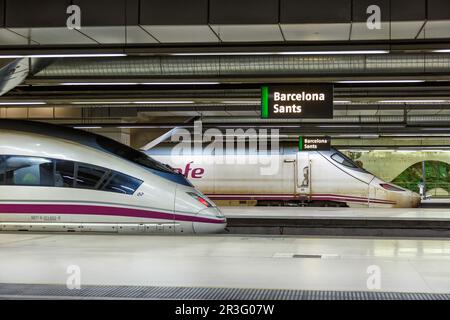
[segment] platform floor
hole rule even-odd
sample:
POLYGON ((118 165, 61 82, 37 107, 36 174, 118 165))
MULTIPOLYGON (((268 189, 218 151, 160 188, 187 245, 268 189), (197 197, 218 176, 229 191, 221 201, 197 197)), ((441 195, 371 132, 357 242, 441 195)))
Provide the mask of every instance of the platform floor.
POLYGON ((434 220, 450 221, 450 208, 395 208, 391 209, 369 208, 342 208, 320 207, 266 207, 262 206, 258 207, 252 207, 242 206, 240 207, 221 207, 221 210, 227 218, 261 218, 288 219, 327 219, 331 218, 336 219, 351 219, 374 220, 434 220))
POLYGON ((380 269, 381 291, 396 292, 450 293, 450 240, 410 239, 380 239, 346 238, 214 235, 210 236, 143 236, 64 234, 25 234, 1 233, 0 238, 0 283, 27 284, 56 284, 65 285, 68 275, 67 268, 73 264, 81 268, 81 285, 116 285, 182 287, 245 288, 315 290, 368 291, 368 267, 373 266, 380 269))

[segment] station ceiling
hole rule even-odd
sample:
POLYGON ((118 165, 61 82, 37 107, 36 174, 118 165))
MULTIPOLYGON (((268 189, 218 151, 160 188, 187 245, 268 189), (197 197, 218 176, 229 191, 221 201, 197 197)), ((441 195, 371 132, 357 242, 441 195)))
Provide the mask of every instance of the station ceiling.
POLYGON ((450 4, 443 0, 265 0, 96 0, 0 0, 0 42, 5 45, 77 45, 140 44, 193 43, 260 42, 324 41, 331 41, 441 39, 450 37, 450 4), (67 9, 71 5, 78 5, 82 11, 81 29, 69 30, 66 26, 68 16, 67 9), (374 30, 366 28, 367 12, 369 5, 377 5, 380 9, 382 28, 374 30))
POLYGON ((36 119, 77 126, 169 129, 174 126, 191 126, 196 119, 202 119, 206 127, 279 127, 283 132, 341 134, 355 133, 363 135, 377 134, 415 136, 427 135, 450 136, 450 2, 438 0, 353 0, 261 0, 257 1, 217 0, 95 0, 54 1, 0 0, 0 66, 4 72, 1 80, 0 117, 36 119), (335 88, 334 120, 277 121, 260 119, 260 88, 262 84, 295 83, 333 83, 335 88), (381 30, 370 30, 366 27, 367 7, 370 3, 380 5, 382 16, 381 30), (68 30, 66 8, 73 4, 82 8, 82 29, 68 30), (19 61, 26 64, 27 76, 22 80, 11 75, 8 67, 19 61))

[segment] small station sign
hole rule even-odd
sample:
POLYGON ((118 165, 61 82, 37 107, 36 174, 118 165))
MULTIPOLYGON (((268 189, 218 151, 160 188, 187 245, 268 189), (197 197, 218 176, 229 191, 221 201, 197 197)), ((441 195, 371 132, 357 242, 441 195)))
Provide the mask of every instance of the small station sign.
POLYGON ((330 150, 331 146, 331 138, 329 137, 309 137, 299 136, 299 151, 325 151, 330 150))

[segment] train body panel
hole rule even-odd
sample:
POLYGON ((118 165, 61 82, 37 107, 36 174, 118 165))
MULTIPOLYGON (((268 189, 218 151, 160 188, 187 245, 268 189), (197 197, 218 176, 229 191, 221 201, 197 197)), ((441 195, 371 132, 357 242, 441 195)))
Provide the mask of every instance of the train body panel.
POLYGON ((355 207, 379 207, 383 208, 400 207, 417 207, 421 201, 419 195, 386 182, 379 179, 372 174, 356 166, 352 161, 336 150, 322 151, 298 152, 291 148, 276 155, 252 153, 245 149, 237 149, 232 156, 227 157, 214 155, 203 155, 196 153, 180 155, 171 155, 171 148, 163 145, 147 151, 151 156, 160 161, 167 163, 186 176, 198 188, 213 200, 246 201, 255 201, 259 204, 315 205, 333 205, 355 207))

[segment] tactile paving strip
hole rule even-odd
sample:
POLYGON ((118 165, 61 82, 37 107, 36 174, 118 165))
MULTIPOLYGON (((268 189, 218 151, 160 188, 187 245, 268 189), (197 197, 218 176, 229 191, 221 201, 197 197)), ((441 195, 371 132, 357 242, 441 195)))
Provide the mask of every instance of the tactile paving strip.
POLYGON ((450 294, 416 293, 366 291, 322 291, 253 289, 227 288, 183 287, 161 287, 139 286, 84 286, 80 289, 69 290, 65 286, 61 285, 19 284, 0 284, 0 298, 17 299, 27 298, 48 299, 57 298, 80 299, 141 299, 210 300, 450 300, 450 294))

